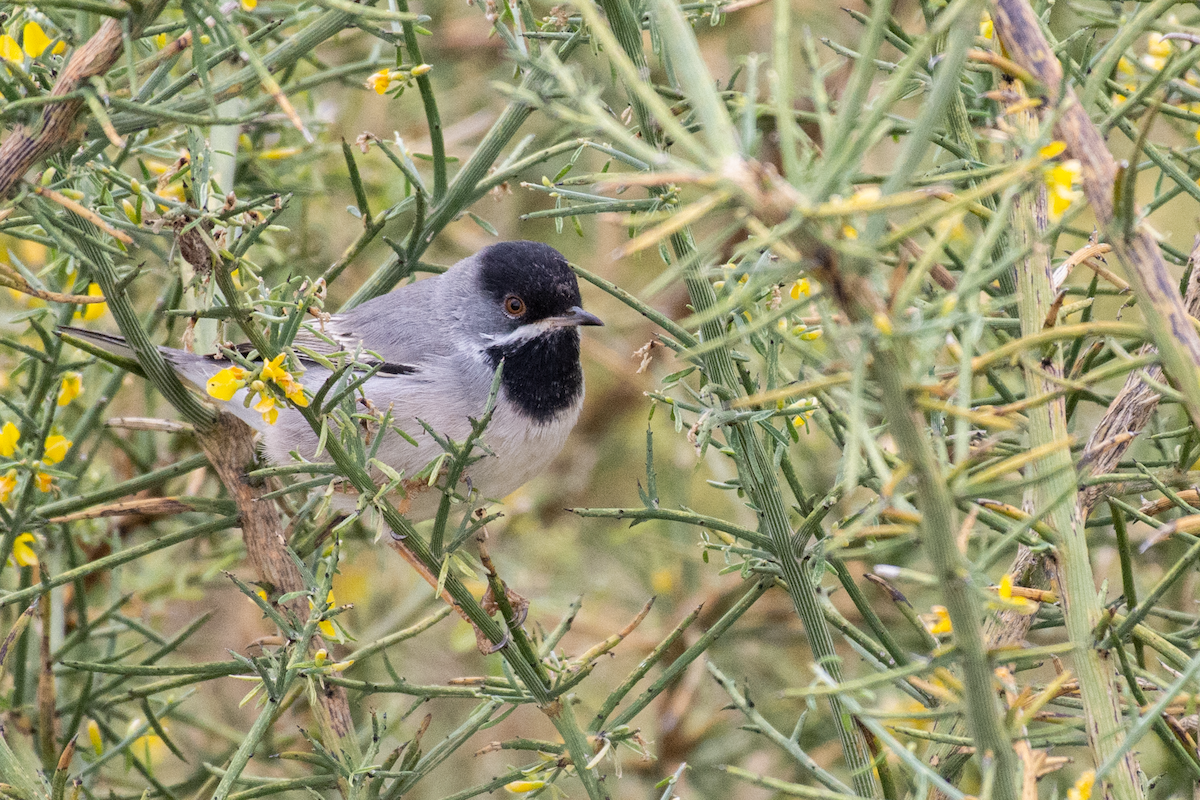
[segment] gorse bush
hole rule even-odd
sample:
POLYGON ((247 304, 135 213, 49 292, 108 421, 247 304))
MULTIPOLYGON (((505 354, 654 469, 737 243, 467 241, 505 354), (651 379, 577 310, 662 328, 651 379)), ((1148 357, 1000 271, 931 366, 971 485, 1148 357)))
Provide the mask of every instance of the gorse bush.
POLYGON ((1016 798, 1190 796, 1200 775, 1196 718, 1200 417, 1200 247, 1190 245, 1199 184, 1200 16, 1182 3, 874 2, 838 13, 791 3, 600 0, 553 7, 521 0, 449 9, 320 0, 309 3, 56 0, 2 9, 0 283, 7 287, 0 425, 0 671, 0 794, 7 798, 473 797, 500 791, 541 797, 724 796, 1016 798), (398 474, 375 457, 392 417, 362 387, 379 364, 305 351, 296 337, 499 234, 559 245, 611 327, 584 340, 591 386, 584 423, 551 476, 498 505, 458 480, 487 449, 491 408, 419 475, 398 474), (289 408, 319 436, 318 451, 268 465, 228 405, 243 386, 267 425, 289 408), (184 387, 156 347, 162 343, 230 359, 203 392, 184 387), (421 481, 443 492, 434 519, 410 522, 404 495, 421 481), (137 357, 111 357, 62 325, 123 334, 137 357), (322 360, 333 376, 315 392, 300 389, 301 358, 322 360))

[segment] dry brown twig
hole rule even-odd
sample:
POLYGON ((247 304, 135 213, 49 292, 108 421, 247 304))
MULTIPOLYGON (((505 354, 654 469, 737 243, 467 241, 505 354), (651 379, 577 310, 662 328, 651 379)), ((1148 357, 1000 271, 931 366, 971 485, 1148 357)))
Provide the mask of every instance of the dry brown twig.
POLYGON ((1119 169, 1101 134, 1072 89, 1064 83, 1062 66, 1041 30, 1037 16, 1025 0, 995 0, 993 14, 995 30, 1012 60, 1031 72, 1047 95, 1042 107, 1059 109, 1054 135, 1065 143, 1067 155, 1080 162, 1082 188, 1104 237, 1128 275, 1140 301, 1147 306, 1144 315, 1167 370, 1184 396, 1184 404, 1193 422, 1200 425, 1200 336, 1191 324, 1175 281, 1171 278, 1155 240, 1145 226, 1119 218, 1113 196, 1119 169))
MULTIPOLYGON (((26 172, 42 159, 66 146, 77 134, 75 127, 76 118, 86 103, 81 97, 47 104, 37 125, 15 127, 0 146, 0 196, 7 196, 26 172)), ((150 0, 124 20, 113 18, 106 20, 88 41, 75 50, 56 82, 49 96, 60 97, 71 94, 95 76, 103 75, 117 62, 124 50, 123 26, 126 21, 129 26, 128 35, 135 40, 150 22, 156 18, 166 4, 166 0, 150 0)))
MULTIPOLYGON (((248 557, 258 579, 272 587, 272 596, 305 591, 305 582, 288 549, 279 512, 275 504, 261 500, 268 488, 265 484, 254 484, 245 478, 246 465, 254 463, 256 457, 253 433, 245 423, 228 413, 222 412, 212 430, 197 437, 214 470, 236 504, 248 557)), ((358 745, 346 691, 341 687, 326 684, 312 707, 324 735, 335 737, 336 742, 325 742, 328 748, 340 747, 357 757, 358 745)), ((281 605, 302 622, 308 619, 311 612, 306 597, 297 597, 281 605)), ((309 650, 316 651, 326 646, 319 634, 314 634, 309 650)))

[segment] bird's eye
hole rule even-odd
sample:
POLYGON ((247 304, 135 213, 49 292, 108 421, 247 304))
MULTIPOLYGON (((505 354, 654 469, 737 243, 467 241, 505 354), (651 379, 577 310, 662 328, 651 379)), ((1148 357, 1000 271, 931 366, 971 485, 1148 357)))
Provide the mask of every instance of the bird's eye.
POLYGON ((508 295, 504 300, 503 306, 506 313, 512 317, 519 317, 525 314, 526 310, 526 306, 523 300, 519 297, 515 295, 508 295))

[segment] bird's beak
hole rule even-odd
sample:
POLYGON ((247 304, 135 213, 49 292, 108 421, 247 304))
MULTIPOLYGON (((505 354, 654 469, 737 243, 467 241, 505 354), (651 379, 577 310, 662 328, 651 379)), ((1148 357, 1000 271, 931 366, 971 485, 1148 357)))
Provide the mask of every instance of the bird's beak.
POLYGON ((573 306, 565 314, 544 320, 558 327, 587 326, 603 326, 604 324, 600 318, 578 306, 573 306))

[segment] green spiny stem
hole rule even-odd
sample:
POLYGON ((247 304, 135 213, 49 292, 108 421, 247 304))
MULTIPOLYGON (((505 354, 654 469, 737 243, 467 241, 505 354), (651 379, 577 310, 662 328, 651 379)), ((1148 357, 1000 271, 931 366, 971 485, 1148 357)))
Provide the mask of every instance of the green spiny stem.
POLYGON ((608 730, 614 730, 628 724, 689 666, 694 660, 700 656, 765 594, 775 583, 774 578, 760 578, 738 601, 725 612, 717 622, 665 669, 662 674, 608 725, 608 730))
POLYGON ((697 606, 645 657, 622 683, 606 699, 588 727, 589 730, 601 731, 610 715, 629 692, 663 656, 667 650, 700 615, 703 606, 697 606))
POLYGON ((917 480, 917 493, 922 516, 922 540, 934 566, 952 623, 955 646, 961 658, 968 721, 979 755, 994 758, 998 766, 994 790, 996 800, 1016 799, 1020 765, 1004 727, 999 701, 993 686, 993 666, 983 643, 981 623, 983 611, 969 572, 956 545, 955 506, 938 466, 925 432, 915 416, 903 377, 909 373, 894 341, 876 345, 874 373, 880 387, 888 424, 903 458, 911 465, 917 480))
MULTIPOLYGON (((487 172, 503 149, 535 109, 522 101, 513 101, 508 105, 446 189, 445 194, 425 221, 419 236, 415 236, 405 259, 394 256, 387 261, 346 301, 341 310, 345 311, 391 290, 395 284, 412 270, 412 266, 442 229, 480 196, 480 187, 487 177, 487 172)), ((537 69, 530 69, 521 82, 520 92, 538 92, 550 83, 552 76, 537 69)), ((562 43, 557 50, 557 57, 564 61, 580 42, 577 36, 562 43)))
POLYGON ((93 276, 101 288, 109 308, 129 346, 133 349, 146 376, 169 403, 191 424, 200 432, 212 430, 217 414, 188 391, 149 337, 136 315, 131 301, 124 288, 119 286, 119 278, 107 254, 97 246, 94 240, 100 233, 92 224, 69 211, 71 223, 68 228, 78 247, 87 258, 93 276))
MULTIPOLYGON (((1154 728, 1160 740, 1188 770, 1192 772, 1195 779, 1200 779, 1200 763, 1195 752, 1186 745, 1186 738, 1175 734, 1163 718, 1156 718, 1154 728)), ((1141 707, 1147 706, 1149 702, 1134 673, 1123 644, 1119 642, 1114 648, 1131 697, 1141 707)))
POLYGON ((24 603, 55 588, 85 577, 138 559, 148 554, 182 542, 238 525, 237 517, 222 517, 205 523, 162 536, 93 561, 77 568, 61 572, 50 579, 24 589, 0 595, 0 607, 24 603))
POLYGON ((706 665, 708 670, 729 696, 733 703, 761 733, 769 738, 790 755, 815 779, 831 791, 853 796, 851 788, 818 764, 808 753, 801 749, 794 737, 787 736, 779 731, 766 720, 735 682, 729 678, 710 661, 706 665))
MULTIPOLYGON (((1091 567, 1083 517, 1078 501, 1078 483, 1073 457, 1067 448, 1053 448, 1030 466, 1034 475, 1042 477, 1028 489, 1035 508, 1049 509, 1042 518, 1057 534, 1057 576, 1067 634, 1075 649, 1074 667, 1080 684, 1089 740, 1098 763, 1107 761, 1116 750, 1123 727, 1118 701, 1120 696, 1109 656, 1097 648, 1094 633, 1103 613, 1091 567)), ((1017 266, 1018 308, 1024 336, 1041 332, 1054 299, 1050 254, 1038 238, 1047 227, 1044 189, 1039 188, 1025 193, 1013 206, 1011 217, 1014 243, 1032 245, 1031 255, 1017 266)), ((1048 447, 1069 437, 1063 398, 1028 411, 1030 448, 1048 447)), ((1127 752, 1110 778, 1114 800, 1137 800, 1143 796, 1137 763, 1132 754, 1127 752)), ((1062 349, 1056 347, 1048 362, 1043 360, 1041 370, 1024 369, 1026 394, 1033 398, 1055 389, 1045 375, 1062 375, 1062 349)))
MULTIPOLYGON (((444 140, 440 115, 429 75, 424 73, 416 79, 423 105, 429 130, 434 170, 433 198, 435 202, 440 201, 447 192, 446 157, 444 140)), ((423 63, 415 24, 412 20, 401 22, 404 34, 405 48, 413 65, 418 66, 423 63)), ((398 11, 408 12, 408 0, 396 0, 398 11)))
MULTIPOLYGON (((841 665, 810 574, 794 552, 786 508, 771 459, 750 422, 738 422, 728 426, 729 441, 737 457, 739 474, 758 516, 760 527, 772 539, 774 553, 782 568, 788 592, 803 623, 817 664, 840 682, 841 665)), ((864 738, 843 709, 840 698, 830 697, 830 708, 857 794, 864 797, 879 796, 879 788, 864 738)), ((627 0, 600 0, 607 20, 626 57, 640 74, 648 68, 640 26, 627 0)), ((677 258, 686 265, 684 279, 695 314, 701 318, 718 303, 715 291, 700 269, 690 234, 681 231, 670 237, 677 258)), ((727 345, 711 348, 701 356, 707 379, 733 397, 741 384, 727 345)), ((674 53, 676 70, 692 73, 695 84, 711 83, 696 51, 694 39, 679 37, 691 45, 690 51, 674 53)), ((627 87, 640 129, 659 147, 658 128, 646 105, 640 102, 632 87, 627 87)), ((720 321, 710 317, 701 325, 701 343, 719 341, 725 336, 720 321)), ((618 59, 621 53, 610 53, 610 59, 618 59)))

